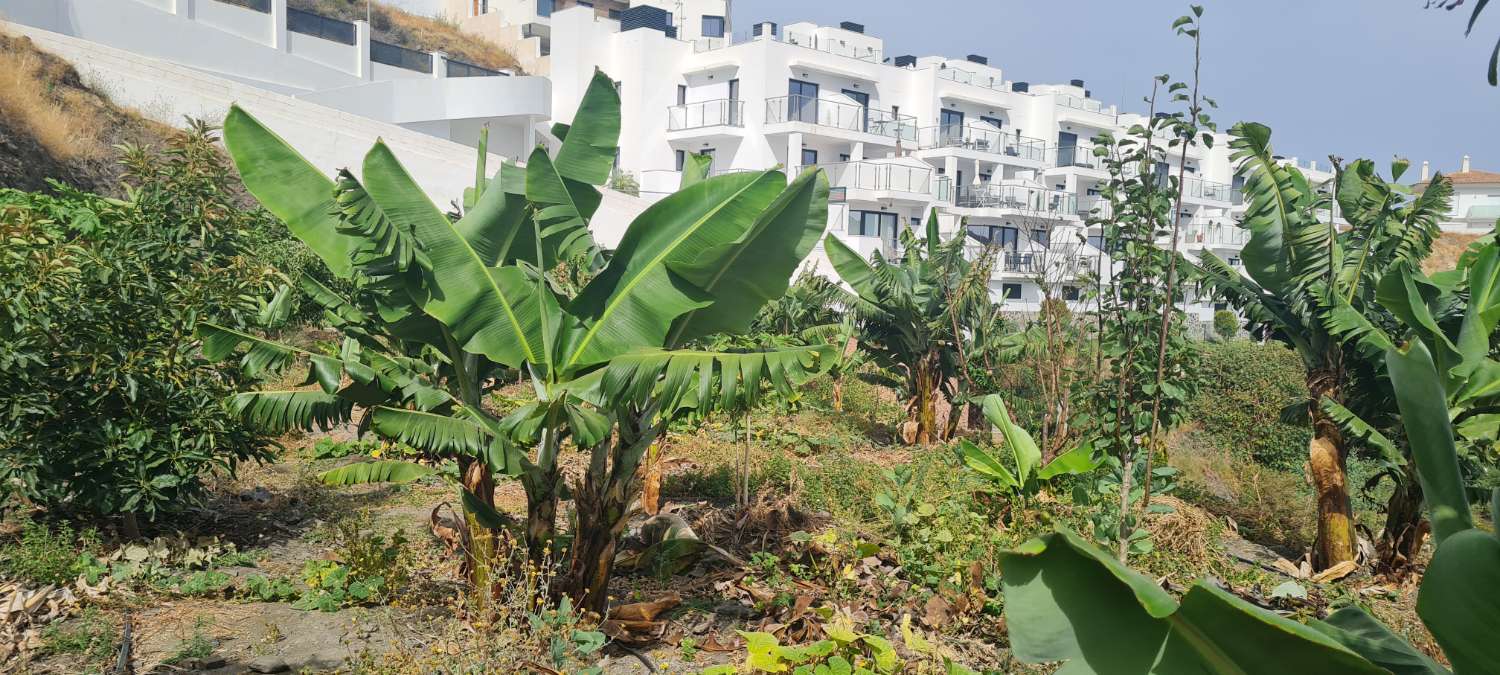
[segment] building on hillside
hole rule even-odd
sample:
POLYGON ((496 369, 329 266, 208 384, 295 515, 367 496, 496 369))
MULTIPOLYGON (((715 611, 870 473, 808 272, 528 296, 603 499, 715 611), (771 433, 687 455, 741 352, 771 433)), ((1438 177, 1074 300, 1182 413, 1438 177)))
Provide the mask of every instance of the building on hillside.
POLYGON ((660 29, 674 37, 685 40, 727 41, 732 32, 730 0, 441 0, 439 15, 457 23, 461 29, 488 39, 509 50, 528 74, 550 75, 553 32, 552 15, 578 6, 591 11, 596 18, 617 21, 624 27, 647 26, 660 29))
MULTIPOLYGON (((596 67, 619 81, 623 112, 619 169, 636 175, 644 196, 659 198, 677 188, 687 153, 711 154, 715 173, 784 167, 792 174, 814 164, 826 170, 834 189, 828 228, 861 254, 897 252, 899 231, 920 226, 928 211, 937 209, 944 238, 966 236, 977 253, 990 243, 999 248, 991 292, 1019 314, 1036 312, 1046 292, 1085 310, 1081 278, 1091 270, 1108 279, 1111 266, 1101 250, 1101 231, 1085 220, 1100 205, 1099 188, 1109 177, 1089 141, 1103 131, 1118 135, 1146 119, 1097 100, 1082 79, 1054 85, 1015 79, 981 54, 957 58, 888 54, 883 40, 851 21, 836 27, 762 22, 733 37, 683 37, 663 25, 633 25, 581 7, 552 12, 550 68, 554 108, 567 123, 596 67)), ((1226 136, 1211 146, 1195 145, 1186 154, 1180 244, 1189 256, 1208 249, 1236 266, 1248 233, 1235 225, 1243 206, 1226 136)), ((1205 323, 1222 304, 1191 297, 1189 313, 1205 323)), ((1333 175, 1312 164, 1300 167, 1314 183, 1327 183, 1333 175)), ((1176 176, 1182 161, 1176 154, 1155 170, 1176 176)), ((820 244, 810 263, 831 274, 820 244)))
MULTIPOLYGON (((1461 160, 1459 171, 1445 176, 1452 182, 1455 194, 1451 211, 1441 224, 1442 229, 1448 232, 1478 234, 1486 233, 1494 230, 1500 220, 1500 173, 1472 169, 1470 156, 1464 155, 1461 160)), ((1425 160, 1422 165, 1420 180, 1412 187, 1419 192, 1430 180, 1430 165, 1425 160)))
MULTIPOLYGON (((538 140, 536 128, 550 119, 550 82, 541 77, 517 77, 447 58, 443 53, 424 53, 373 39, 367 22, 339 20, 287 7, 287 0, 0 0, 0 17, 13 22, 172 63, 373 120, 395 124, 440 138, 475 146, 481 127, 490 127, 490 151, 509 157, 523 156, 538 140)), ((133 85, 131 81, 103 84, 108 88, 133 85)))

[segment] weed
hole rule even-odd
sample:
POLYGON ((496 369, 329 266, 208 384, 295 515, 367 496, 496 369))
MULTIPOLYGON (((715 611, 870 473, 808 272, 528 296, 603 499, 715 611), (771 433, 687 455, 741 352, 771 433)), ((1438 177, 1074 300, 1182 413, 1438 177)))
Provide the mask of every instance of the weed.
POLYGON ((167 665, 172 665, 189 661, 205 659, 213 653, 217 645, 204 631, 212 624, 206 617, 199 617, 195 622, 194 629, 192 635, 179 643, 175 651, 162 662, 167 665))
POLYGON ((699 650, 697 640, 691 637, 683 637, 678 644, 680 654, 683 660, 690 662, 695 660, 699 650))
POLYGON ((117 630, 115 622, 96 607, 89 606, 82 610, 78 617, 70 621, 49 625, 42 630, 41 636, 44 650, 53 654, 80 656, 91 664, 103 663, 113 655, 117 630))
POLYGON ((91 529, 79 533, 66 523, 59 523, 54 530, 43 523, 32 521, 24 523, 19 541, 0 548, 0 570, 8 575, 40 584, 67 585, 93 565, 98 565, 91 553, 100 550, 98 533, 91 529))

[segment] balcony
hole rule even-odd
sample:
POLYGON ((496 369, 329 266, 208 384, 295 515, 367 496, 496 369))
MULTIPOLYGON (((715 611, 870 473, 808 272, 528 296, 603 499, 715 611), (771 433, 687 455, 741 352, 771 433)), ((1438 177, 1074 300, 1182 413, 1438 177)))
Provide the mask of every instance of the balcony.
POLYGON ((803 47, 827 53, 879 64, 883 62, 883 55, 882 50, 871 47, 861 47, 849 44, 842 40, 824 38, 811 34, 801 34, 793 32, 784 32, 782 38, 785 43, 803 47))
MULTIPOLYGON (((993 262, 992 272, 997 275, 1004 273, 1042 277, 1052 281, 1059 281, 1078 277, 1097 272, 1100 257, 1096 255, 1081 255, 1074 253, 1043 250, 1025 252, 997 249, 989 253, 993 262)), ((972 240, 964 248, 966 258, 974 262, 987 253, 990 246, 972 240)))
POLYGON ((1179 242, 1186 246, 1207 246, 1223 248, 1241 248, 1249 241, 1251 233, 1232 222, 1226 222, 1221 219, 1196 218, 1179 223, 1179 242))
POLYGON ((1055 99, 1058 106, 1062 108, 1061 113, 1092 125, 1105 124, 1114 124, 1118 117, 1113 107, 1106 107, 1099 101, 1094 99, 1065 94, 1058 94, 1055 99), (1067 115, 1067 114, 1074 111, 1088 113, 1092 115, 1067 115))
POLYGON ((872 199, 890 198, 926 201, 939 197, 940 181, 934 181, 933 170, 899 164, 863 162, 846 162, 818 165, 828 174, 830 186, 849 190, 888 193, 884 195, 870 195, 872 199))
POLYGON ((976 86, 1001 92, 1012 93, 1010 83, 996 78, 981 75, 958 68, 940 68, 936 74, 939 79, 976 86))
POLYGON ((1077 196, 1071 192, 1011 185, 989 185, 980 187, 964 186, 958 188, 954 206, 961 208, 981 208, 1010 210, 1055 217, 1076 217, 1078 213, 1077 196))
POLYGON ((1231 185, 1209 181, 1194 177, 1188 177, 1185 182, 1183 198, 1224 203, 1230 203, 1237 198, 1237 193, 1231 185))
POLYGON ((1099 196, 1086 196, 1078 200, 1078 215, 1083 218, 1108 218, 1112 212, 1112 206, 1108 200, 1099 196))
POLYGON ((1092 145, 1078 145, 1076 146, 1055 146, 1049 149, 1049 163, 1054 167, 1061 169, 1086 169, 1101 172, 1107 171, 1104 157, 1096 156, 1092 145))
POLYGON ((1045 141, 982 126, 953 124, 918 128, 916 135, 919 149, 955 148, 1037 162, 1044 162, 1047 154, 1045 141))
POLYGON ((883 137, 893 141, 916 142, 916 119, 909 115, 898 115, 889 111, 839 101, 796 95, 770 98, 766 99, 765 118, 766 124, 802 123, 824 128, 883 137))
POLYGON ((729 99, 716 99, 671 106, 668 107, 668 131, 683 131, 716 127, 744 127, 744 101, 729 99))

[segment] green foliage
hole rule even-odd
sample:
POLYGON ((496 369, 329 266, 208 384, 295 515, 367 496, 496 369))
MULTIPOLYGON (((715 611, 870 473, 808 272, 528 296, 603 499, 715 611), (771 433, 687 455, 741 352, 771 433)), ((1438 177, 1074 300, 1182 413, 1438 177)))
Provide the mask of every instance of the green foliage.
POLYGON ((238 200, 232 173, 215 148, 213 128, 199 125, 175 137, 159 155, 130 148, 126 153, 127 179, 135 183, 128 201, 107 199, 56 186, 57 196, 0 191, 0 237, 7 243, 0 259, 0 407, 8 411, 0 420, 0 497, 17 494, 40 504, 101 514, 132 513, 150 517, 192 504, 203 492, 203 474, 215 471, 232 472, 242 461, 267 459, 266 443, 233 416, 225 401, 238 383, 234 371, 199 358, 193 330, 204 319, 238 326, 283 313, 254 299, 271 291, 283 280, 272 264, 295 264, 267 247, 278 240, 275 220, 238 200))
MULTIPOLYGON (((1210 583, 1198 582, 1178 601, 1152 582, 1065 530, 1003 555, 1007 621, 1017 657, 1028 662, 1070 661, 1068 668, 1106 662, 1126 672, 1205 672, 1246 673, 1313 672, 1381 673, 1395 671, 1438 674, 1446 672, 1354 605, 1308 627, 1249 603, 1210 583)), ((1500 535, 1475 529, 1460 467, 1452 421, 1447 416, 1444 382, 1450 371, 1440 370, 1422 340, 1386 349, 1385 360, 1433 524, 1436 551, 1418 592, 1417 612, 1458 675, 1494 672, 1500 665, 1500 651, 1485 618, 1500 615, 1500 535)))
MULTIPOLYGON (((435 460, 453 460, 465 480, 462 503, 486 528, 498 526, 492 495, 480 493, 497 473, 521 478, 532 508, 526 532, 528 548, 538 557, 554 536, 556 504, 563 490, 559 456, 565 440, 592 455, 581 488, 574 491, 577 522, 569 589, 593 610, 603 611, 609 565, 597 564, 638 486, 630 481, 647 450, 675 419, 754 401, 763 387, 786 391, 818 372, 823 347, 703 352, 684 348, 714 334, 745 332, 762 304, 786 292, 788 278, 815 244, 826 223, 827 179, 814 169, 789 181, 780 171, 740 173, 696 180, 642 212, 610 255, 597 249, 588 230, 617 151, 620 122, 618 90, 607 76, 596 72, 570 125, 556 127, 562 142, 554 157, 539 147, 523 167, 507 164, 491 177, 481 136, 475 183, 452 218, 433 205, 385 144, 377 143, 365 157, 360 178, 347 171, 330 181, 245 111, 234 107, 226 120, 226 144, 249 189, 320 257, 332 275, 353 285, 349 295, 303 279, 302 290, 325 309, 325 318, 345 336, 337 356, 312 353, 211 325, 204 344, 221 359, 244 347, 243 364, 279 368, 306 362, 311 390, 249 392, 236 397, 236 409, 269 432, 336 424, 366 411, 375 434, 409 445, 435 460), (531 378, 537 398, 499 418, 484 407, 485 394, 519 371, 531 378)), ((345 483, 413 476, 416 464, 344 469, 330 476, 345 483)))
POLYGON ((408 554, 408 541, 403 530, 397 530, 388 538, 367 530, 367 518, 345 518, 337 524, 335 555, 339 561, 349 568, 351 577, 358 579, 380 577, 383 581, 384 597, 391 597, 403 593, 410 582, 411 572, 411 561, 408 554))
POLYGON ((76 531, 66 523, 60 523, 54 528, 40 522, 30 521, 23 524, 19 539, 0 548, 0 570, 8 576, 40 584, 68 585, 90 568, 93 555, 100 551, 100 541, 95 530, 76 531))
POLYGON ((283 577, 268 577, 261 575, 247 577, 241 590, 242 594, 250 598, 263 602, 274 602, 291 601, 300 597, 301 593, 295 584, 283 577))
POLYGON ((380 449, 381 445, 378 441, 368 440, 346 441, 336 440, 331 437, 325 436, 319 438, 312 447, 307 448, 307 455, 313 459, 337 459, 355 455, 371 455, 380 449))
POLYGON ((1236 337, 1240 328, 1240 321, 1238 316, 1234 312, 1227 310, 1217 310, 1213 316, 1213 329, 1216 335, 1223 340, 1230 340, 1236 337))
POLYGON ((983 399, 982 410, 987 420, 1001 430, 1011 461, 1009 466, 996 455, 965 439, 961 439, 958 450, 960 458, 969 469, 984 477, 999 492, 1020 497, 1035 495, 1045 483, 1062 476, 1078 476, 1088 474, 1101 465, 1105 458, 1095 457, 1092 442, 1085 442, 1062 452, 1044 465, 1041 452, 1029 433, 1013 421, 1001 397, 992 393, 983 399))
POLYGON ((903 399, 911 401, 907 409, 907 441, 922 444, 949 437, 949 430, 936 429, 936 396, 941 395, 950 403, 962 403, 968 396, 968 359, 980 360, 974 349, 983 343, 981 326, 993 324, 999 310, 990 299, 988 287, 994 260, 990 254, 971 261, 965 252, 966 237, 955 237, 946 242, 940 240, 937 210, 929 213, 924 236, 919 237, 908 230, 901 230, 902 258, 888 260, 877 252, 867 262, 833 234, 825 238, 825 249, 834 268, 854 292, 838 302, 852 311, 861 345, 873 363, 886 371, 903 399))
POLYGON ((1306 400, 1305 372, 1302 361, 1297 354, 1279 343, 1266 345, 1247 340, 1232 340, 1218 343, 1200 343, 1198 366, 1194 374, 1198 384, 1196 393, 1188 407, 1187 417, 1218 446, 1241 457, 1285 471, 1299 471, 1306 458, 1306 449, 1311 434, 1305 422, 1293 423, 1281 420, 1284 410, 1306 400))
POLYGON ((598 667, 581 665, 592 655, 599 651, 606 642, 606 636, 602 632, 581 629, 579 625, 581 617, 574 611, 570 598, 564 597, 555 608, 526 613, 531 633, 531 638, 547 646, 552 667, 562 672, 575 672, 585 675, 597 674, 602 671, 598 667))
POLYGON ((737 631, 746 640, 747 656, 745 668, 753 672, 780 672, 789 670, 797 675, 834 674, 884 674, 897 672, 901 663, 892 644, 884 637, 856 632, 849 621, 838 621, 825 626, 826 639, 802 646, 782 646, 774 635, 761 632, 737 631))
POLYGON ((332 612, 344 607, 378 603, 386 593, 384 578, 380 576, 359 577, 352 574, 350 568, 337 562, 325 560, 311 560, 306 562, 302 571, 302 579, 307 590, 291 605, 296 609, 332 612))
POLYGON ((81 656, 89 666, 102 669, 106 664, 111 664, 116 652, 115 642, 119 633, 116 623, 97 607, 87 606, 74 618, 68 621, 51 623, 41 630, 43 649, 49 653, 81 656))

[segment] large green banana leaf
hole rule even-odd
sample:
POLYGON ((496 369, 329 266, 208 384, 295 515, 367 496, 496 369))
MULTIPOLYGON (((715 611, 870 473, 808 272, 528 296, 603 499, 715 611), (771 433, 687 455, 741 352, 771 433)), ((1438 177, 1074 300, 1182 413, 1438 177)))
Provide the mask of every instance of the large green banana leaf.
POLYGON ((1022 661, 1034 663, 1066 661, 1058 673, 1138 675, 1149 673, 1164 675, 1326 673, 1374 674, 1387 672, 1319 632, 1252 605, 1220 589, 1201 582, 1192 587, 1180 604, 1161 588, 1065 528, 1001 555, 1006 618, 1015 655, 1022 661))
POLYGON ((810 379, 825 370, 834 360, 834 349, 827 344, 749 352, 726 352, 647 349, 624 354, 613 359, 603 373, 602 390, 607 398, 617 401, 644 401, 650 399, 659 400, 661 410, 669 412, 684 408, 707 412, 711 410, 740 410, 755 403, 763 386, 769 385, 783 394, 790 394, 794 386, 810 379))
POLYGON ((334 183, 282 140, 241 108, 236 105, 231 107, 223 125, 223 136, 226 147, 246 187, 268 211, 285 221, 294 235, 308 245, 338 278, 348 278, 352 273, 351 255, 360 242, 355 238, 339 232, 334 183))
POLYGON ((560 136, 563 142, 554 161, 558 175, 567 179, 590 185, 601 185, 608 180, 617 152, 621 124, 620 99, 615 83, 601 71, 596 70, 575 114, 572 124, 560 136))
POLYGON ((671 269, 713 297, 713 304, 689 312, 678 319, 667 341, 669 348, 694 339, 718 333, 746 333, 756 313, 767 302, 785 294, 794 271, 810 252, 826 227, 829 186, 825 173, 810 168, 792 182, 740 237, 707 250, 694 260, 670 263, 671 269))
MULTIPOLYGON (((409 223, 431 262, 431 282, 424 286, 425 295, 417 299, 423 310, 443 323, 465 351, 482 354, 493 361, 513 368, 528 363, 544 363, 546 357, 541 340, 541 327, 535 305, 539 301, 524 271, 517 266, 494 268, 485 265, 485 258, 465 239, 460 228, 435 207, 385 145, 378 141, 364 159, 364 181, 367 192, 394 222, 409 223)), ((484 199, 499 190, 487 190, 484 199)))
POLYGON ((708 306, 714 298, 674 269, 692 265, 702 256, 723 252, 723 247, 742 238, 786 186, 786 178, 780 171, 738 173, 707 179, 649 206, 628 228, 608 266, 585 287, 567 309, 582 321, 585 329, 569 336, 561 369, 571 372, 637 349, 662 347, 675 319, 690 311, 708 306))

